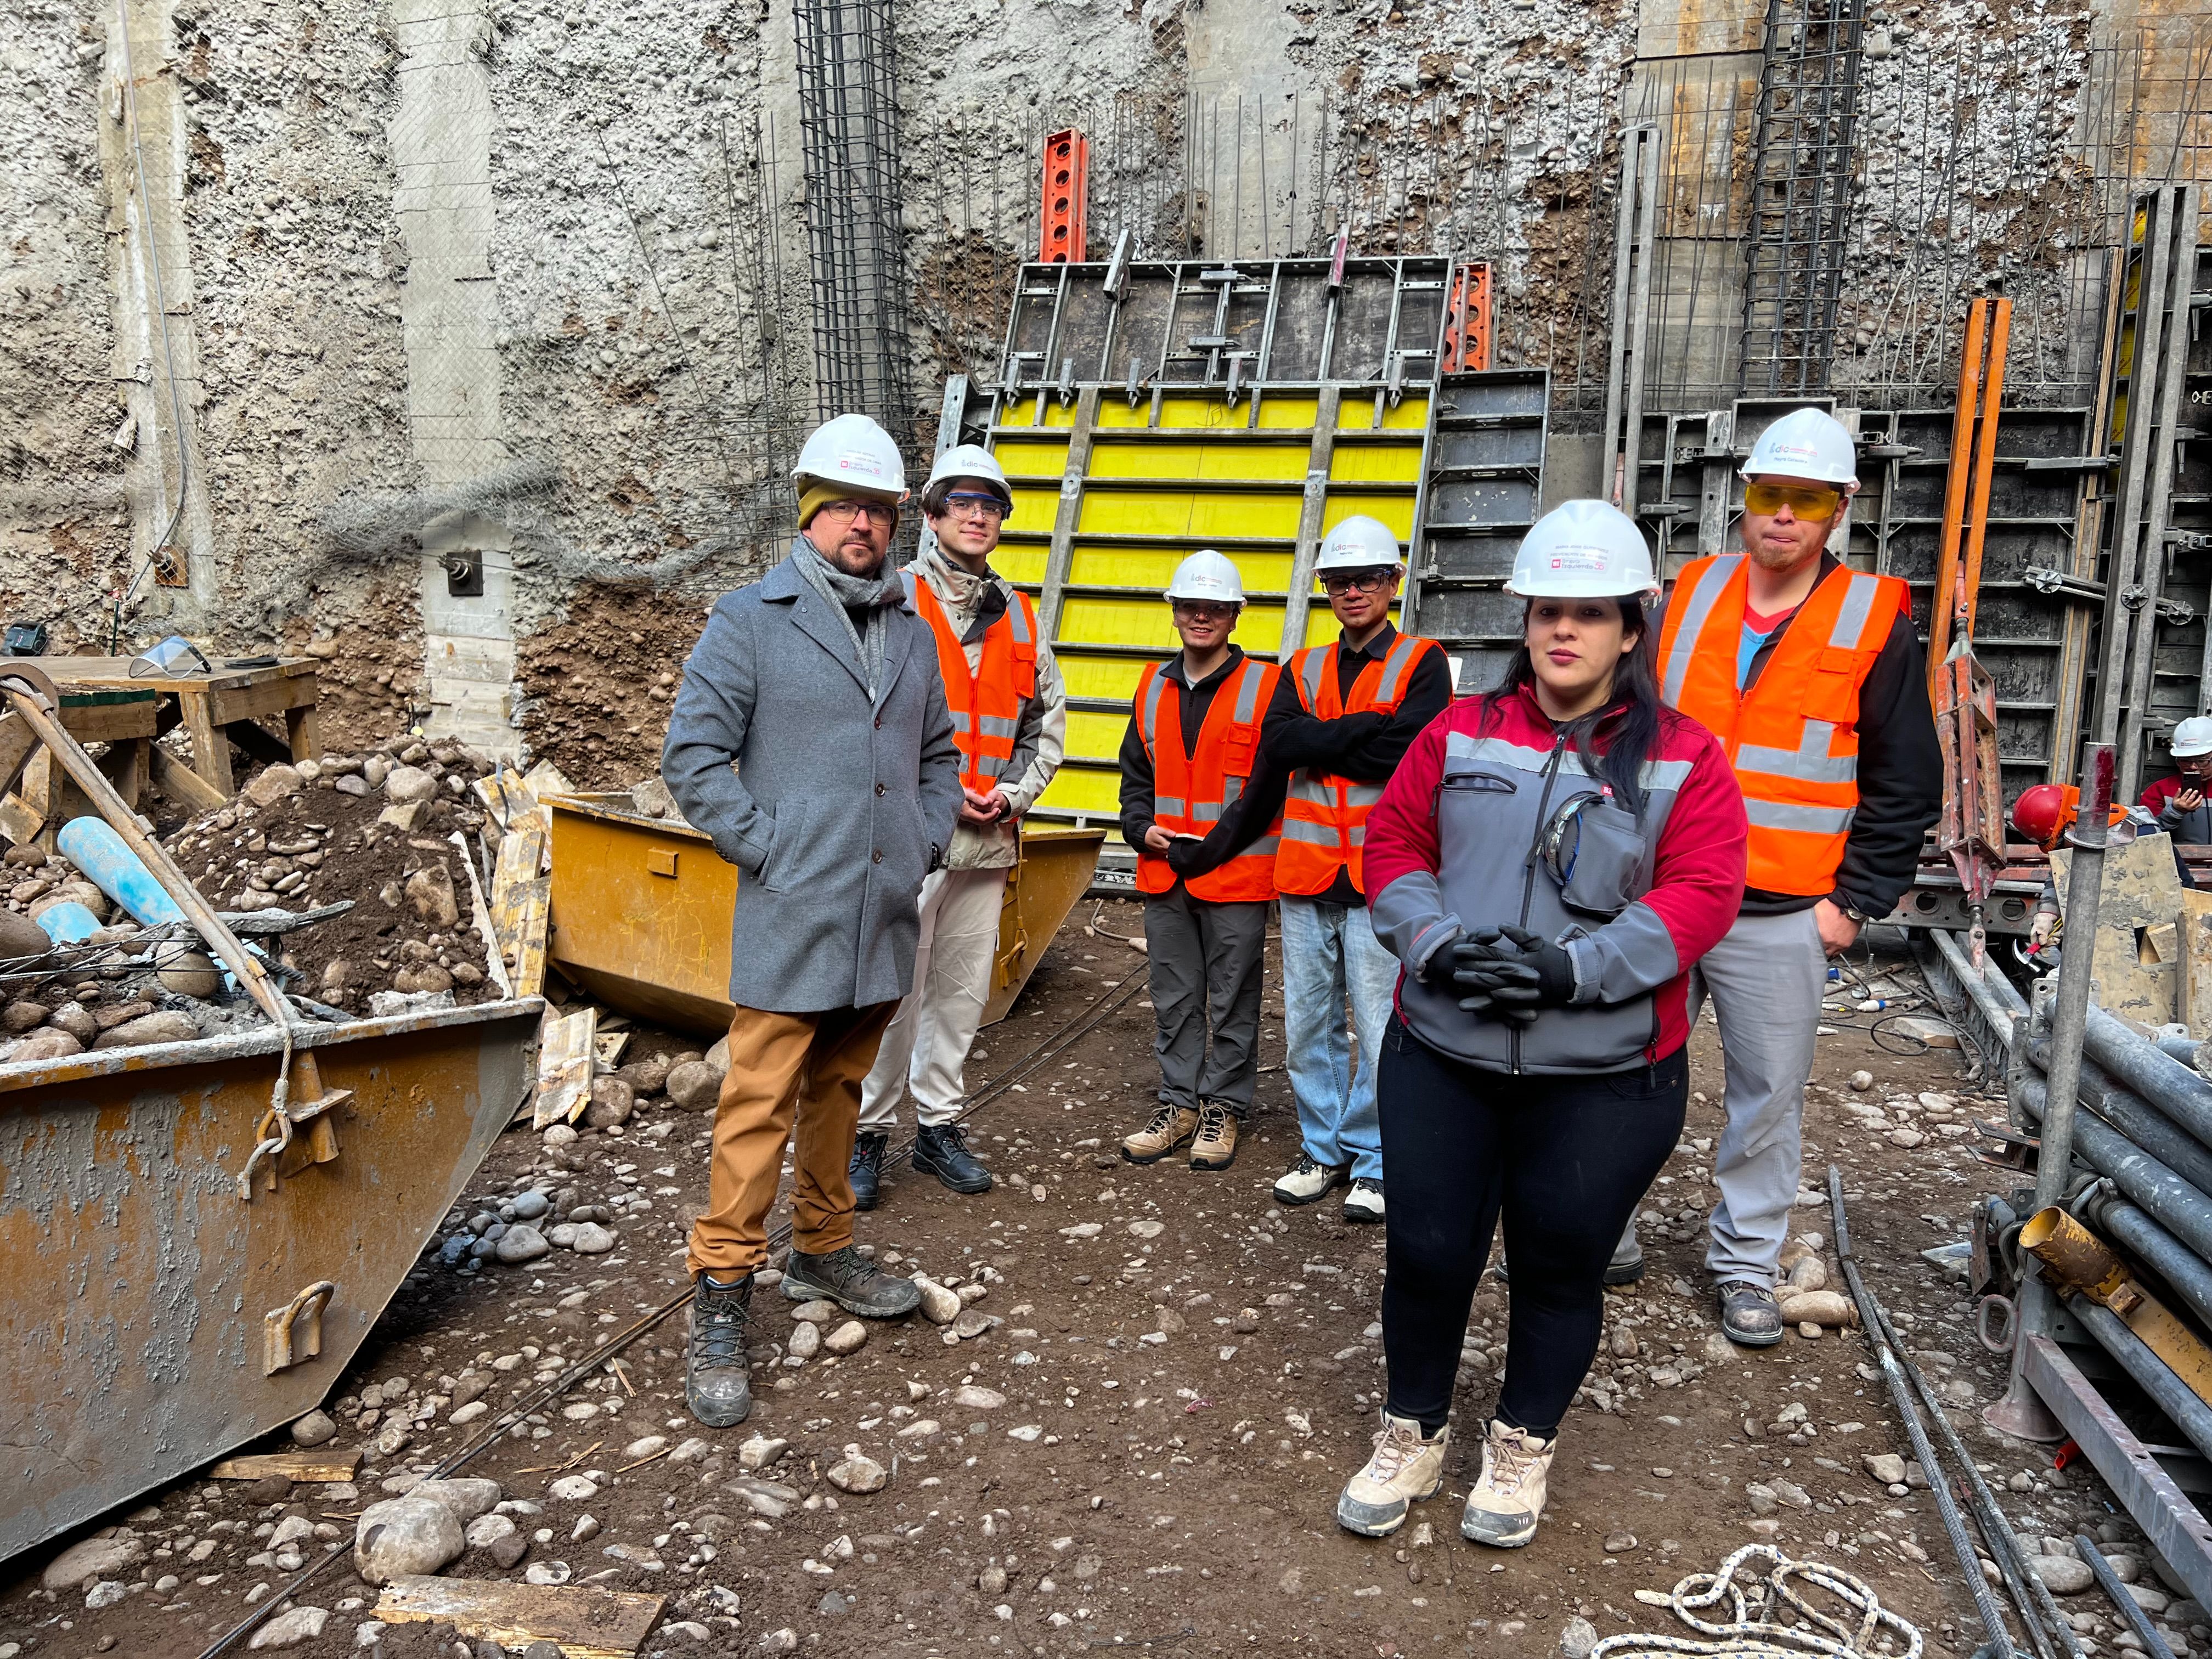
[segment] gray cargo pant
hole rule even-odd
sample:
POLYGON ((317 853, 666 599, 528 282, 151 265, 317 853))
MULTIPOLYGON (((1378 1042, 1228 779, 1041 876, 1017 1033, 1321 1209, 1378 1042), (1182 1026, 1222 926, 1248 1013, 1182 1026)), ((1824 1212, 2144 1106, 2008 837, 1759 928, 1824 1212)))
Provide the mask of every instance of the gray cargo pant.
POLYGON ((1215 902, 1191 897, 1180 882, 1166 894, 1148 895, 1145 901, 1149 986, 1156 1015, 1156 1052, 1162 1074, 1160 1101, 1195 1110, 1207 1098, 1230 1107, 1240 1119, 1248 1114, 1255 1088, 1268 902, 1215 902))
MULTIPOLYGON (((1800 1181, 1803 1092, 1814 1059, 1815 1036, 1826 979, 1826 961, 1810 908, 1784 915, 1744 915, 1690 973, 1687 1013, 1693 1026, 1708 997, 1713 1004, 1724 1053, 1726 1123, 1714 1156, 1714 1180, 1719 1196, 1710 1222, 1706 1265, 1717 1279, 1744 1279, 1771 1288, 1800 1181)), ((1622 1254, 1635 1254, 1634 1220, 1621 1241, 1622 1254)))

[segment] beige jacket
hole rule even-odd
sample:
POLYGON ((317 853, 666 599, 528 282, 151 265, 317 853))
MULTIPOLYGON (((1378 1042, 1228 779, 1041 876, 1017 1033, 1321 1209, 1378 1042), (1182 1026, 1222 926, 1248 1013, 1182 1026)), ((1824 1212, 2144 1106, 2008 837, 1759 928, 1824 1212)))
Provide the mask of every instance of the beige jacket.
MULTIPOLYGON (((1000 783, 1017 818, 1033 806, 1060 766, 1065 752, 1066 692, 1049 645, 1040 637, 1037 645, 1036 696, 1026 702, 1016 734, 1013 754, 1000 783)), ((971 672, 980 666, 984 629, 975 626, 985 585, 996 585, 1010 605, 1019 602, 1014 586, 995 574, 980 579, 957 567, 933 545, 917 557, 911 568, 927 584, 962 637, 971 672)), ((947 862, 954 869, 1010 868, 1017 860, 1016 827, 1012 819, 1003 819, 985 827, 962 823, 956 828, 947 862)))

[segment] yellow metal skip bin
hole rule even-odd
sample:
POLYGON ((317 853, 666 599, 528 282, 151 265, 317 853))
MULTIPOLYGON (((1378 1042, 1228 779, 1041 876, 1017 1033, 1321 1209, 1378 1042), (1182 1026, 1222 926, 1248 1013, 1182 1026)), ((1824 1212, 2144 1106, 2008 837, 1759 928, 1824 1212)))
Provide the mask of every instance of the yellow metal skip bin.
MULTIPOLYGON (((728 1025, 732 906, 738 872, 718 855, 707 835, 678 820, 652 818, 634 811, 625 793, 552 797, 551 915, 549 956, 565 975, 610 1006, 649 1021, 716 1036, 728 1025)), ((1074 902, 1089 885, 1105 831, 1034 824, 1024 830, 1022 860, 1010 874, 986 1024, 1004 1017, 1074 902)))

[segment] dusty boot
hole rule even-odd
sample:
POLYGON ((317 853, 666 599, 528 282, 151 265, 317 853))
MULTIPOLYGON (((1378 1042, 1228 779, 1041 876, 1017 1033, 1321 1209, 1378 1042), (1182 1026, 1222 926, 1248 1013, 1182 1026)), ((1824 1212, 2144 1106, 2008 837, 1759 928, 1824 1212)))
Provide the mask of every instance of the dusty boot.
MULTIPOLYGON (((1608 1286, 1622 1286, 1639 1282, 1645 1273, 1645 1261, 1632 1221, 1616 1246, 1602 1276, 1602 1282, 1608 1286)), ((1502 1282, 1510 1282, 1506 1259, 1502 1250, 1494 1266, 1495 1275, 1502 1282)))
POLYGON ((878 1200, 882 1168, 889 1137, 887 1132, 864 1130, 857 1133, 848 1176, 857 1210, 872 1211, 878 1200))
POLYGON ((1316 1202, 1349 1178, 1349 1166, 1334 1166, 1319 1163, 1302 1150, 1296 1162, 1272 1186, 1273 1195, 1278 1202, 1296 1207, 1316 1202))
POLYGON ((693 1416, 705 1426, 724 1429, 742 1423, 750 1412, 750 1366, 746 1348, 753 1279, 750 1273, 732 1285, 717 1285, 702 1272, 695 1279, 685 1377, 685 1401, 693 1416))
POLYGON ((1443 1484, 1443 1464, 1450 1437, 1448 1425, 1432 1439, 1424 1439, 1418 1422, 1382 1413, 1382 1430, 1374 1437, 1375 1449, 1364 1468, 1352 1478, 1340 1497, 1336 1516, 1344 1528, 1364 1536, 1382 1537, 1396 1530, 1405 1520, 1410 1502, 1431 1497, 1443 1484))
POLYGON ((1160 1161, 1194 1138, 1200 1124, 1200 1114, 1190 1109, 1164 1103, 1144 1127, 1126 1136, 1121 1144, 1121 1158, 1133 1164, 1148 1164, 1160 1161))
POLYGON ((1355 1177, 1342 1206, 1343 1219, 1348 1223, 1378 1224, 1385 1219, 1385 1201, 1382 1181, 1370 1177, 1355 1177))
POLYGON ((793 1248, 787 1260, 780 1288, 793 1301, 831 1300, 850 1313, 873 1318, 891 1318, 908 1313, 920 1304, 920 1291, 910 1280, 885 1273, 849 1245, 834 1252, 813 1255, 793 1248))
POLYGON ((994 1184, 992 1173, 975 1158, 964 1143, 965 1127, 955 1122, 939 1127, 919 1125, 911 1159, 916 1170, 935 1175, 945 1186, 957 1193, 972 1195, 989 1191, 994 1184))
POLYGON ((1716 1287, 1723 1333, 1734 1343, 1750 1347, 1765 1347, 1777 1345, 1783 1340, 1784 1328, 1776 1296, 1770 1288, 1743 1279, 1723 1279, 1716 1287))
POLYGON ((1499 1547, 1519 1547, 1534 1538, 1546 1500, 1547 1476, 1557 1439, 1543 1440, 1492 1419, 1484 1436, 1482 1475, 1468 1496, 1462 1522, 1462 1535, 1472 1540, 1499 1547))
POLYGON ((1193 1170, 1218 1171, 1228 1170, 1235 1160, 1241 1124, 1230 1108, 1210 1100, 1201 1107, 1197 1131, 1190 1149, 1189 1166, 1193 1170))

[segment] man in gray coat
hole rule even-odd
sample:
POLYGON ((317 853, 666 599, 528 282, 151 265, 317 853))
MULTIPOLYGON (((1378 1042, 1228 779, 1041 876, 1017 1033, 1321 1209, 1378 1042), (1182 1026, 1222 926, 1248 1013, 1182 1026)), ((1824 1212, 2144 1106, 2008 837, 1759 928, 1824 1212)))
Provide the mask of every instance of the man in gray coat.
POLYGON ((708 1208, 696 1218, 687 1257, 696 1281, 686 1383, 689 1408, 709 1427, 742 1422, 751 1404, 745 1340, 754 1272, 766 1259, 767 1224, 787 1139, 792 1142, 793 1241, 781 1286, 795 1301, 826 1298, 864 1316, 896 1317, 919 1304, 912 1282, 884 1273, 852 1249, 853 1194, 848 1179, 862 1088, 884 1028, 911 983, 919 928, 916 899, 926 877, 945 860, 962 797, 959 757, 929 628, 911 610, 887 555, 905 484, 899 455, 889 435, 866 417, 848 414, 826 423, 803 447, 797 471, 800 531, 787 557, 759 581, 720 599, 688 661, 665 744, 662 775, 684 815, 740 872, 732 918, 731 1060, 716 1109, 708 1208))

